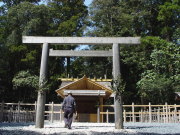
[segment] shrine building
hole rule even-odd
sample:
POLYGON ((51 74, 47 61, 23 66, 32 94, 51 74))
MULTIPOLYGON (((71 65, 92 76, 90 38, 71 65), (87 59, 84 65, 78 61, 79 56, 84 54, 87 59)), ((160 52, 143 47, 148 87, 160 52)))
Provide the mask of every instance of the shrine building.
MULTIPOLYGON (((64 98, 70 90, 72 94, 76 101, 77 106, 78 120, 76 121, 81 122, 97 122, 97 106, 100 105, 100 113, 101 112, 103 112, 103 107, 101 107, 101 105, 103 105, 108 98, 112 97, 113 93, 112 89, 110 88, 111 86, 111 79, 90 79, 85 76, 79 79, 69 78, 65 79, 61 79, 62 83, 59 89, 55 91, 59 94, 58 95, 64 98)), ((103 121, 103 115, 101 115, 100 118, 100 122, 103 121)))

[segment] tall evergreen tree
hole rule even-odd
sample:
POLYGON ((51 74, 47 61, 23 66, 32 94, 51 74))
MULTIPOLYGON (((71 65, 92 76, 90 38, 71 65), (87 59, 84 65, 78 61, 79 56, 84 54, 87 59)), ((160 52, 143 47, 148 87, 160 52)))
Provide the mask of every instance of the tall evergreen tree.
MULTIPOLYGON (((83 35, 83 31, 86 25, 86 18, 88 13, 87 8, 84 3, 84 0, 65 0, 67 1, 61 0, 54 0, 47 3, 50 10, 50 13, 52 17, 52 21, 49 26, 50 26, 50 30, 47 32, 53 36, 81 36, 83 35)), ((64 64, 61 64, 63 67, 65 62, 66 64, 67 63, 66 69, 66 73, 62 75, 65 77, 69 74, 70 74, 70 58, 68 57, 69 58, 63 59, 65 58, 56 58, 56 62, 58 59, 58 61, 63 60, 63 63, 62 61, 60 62, 64 64), (65 61, 66 59, 68 60, 66 61, 65 61)), ((69 50, 73 50, 78 46, 65 45, 67 46, 54 46, 54 49, 62 49, 69 50)), ((57 66, 55 71, 59 73, 57 70, 60 70, 59 66, 60 64, 56 65, 54 61, 52 64, 57 66)), ((54 72, 51 73, 54 74, 54 72)))

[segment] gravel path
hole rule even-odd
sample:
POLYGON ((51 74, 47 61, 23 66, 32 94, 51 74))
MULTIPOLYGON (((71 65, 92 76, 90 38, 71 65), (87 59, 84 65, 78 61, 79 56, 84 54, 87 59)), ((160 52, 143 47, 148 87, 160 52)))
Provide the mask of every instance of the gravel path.
POLYGON ((45 127, 41 129, 39 129, 35 128, 34 123, 0 123, 0 135, 101 135, 120 135, 118 134, 125 135, 129 134, 132 135, 158 135, 162 134, 171 135, 180 135, 180 123, 125 123, 124 125, 125 129, 121 130, 114 129, 114 123, 73 123, 72 125, 72 129, 70 130, 63 127, 65 123, 57 122, 52 123, 48 122, 45 122, 45 127))

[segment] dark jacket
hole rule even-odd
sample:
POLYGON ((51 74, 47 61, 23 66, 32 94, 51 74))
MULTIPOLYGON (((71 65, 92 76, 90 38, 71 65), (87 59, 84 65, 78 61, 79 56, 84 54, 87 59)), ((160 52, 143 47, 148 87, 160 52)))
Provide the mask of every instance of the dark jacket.
POLYGON ((76 103, 74 98, 70 95, 66 96, 68 97, 65 97, 63 102, 62 107, 63 110, 68 109, 74 109, 72 110, 76 111, 76 103))

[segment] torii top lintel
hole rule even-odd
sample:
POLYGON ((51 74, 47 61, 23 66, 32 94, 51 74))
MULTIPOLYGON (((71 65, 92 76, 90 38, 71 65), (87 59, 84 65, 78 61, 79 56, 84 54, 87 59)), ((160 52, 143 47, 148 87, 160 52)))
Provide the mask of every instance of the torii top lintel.
POLYGON ((40 44, 45 43, 62 44, 93 44, 115 44, 113 43, 120 44, 140 44, 140 37, 48 37, 32 36, 23 36, 22 38, 22 42, 25 43, 31 43, 40 44))

